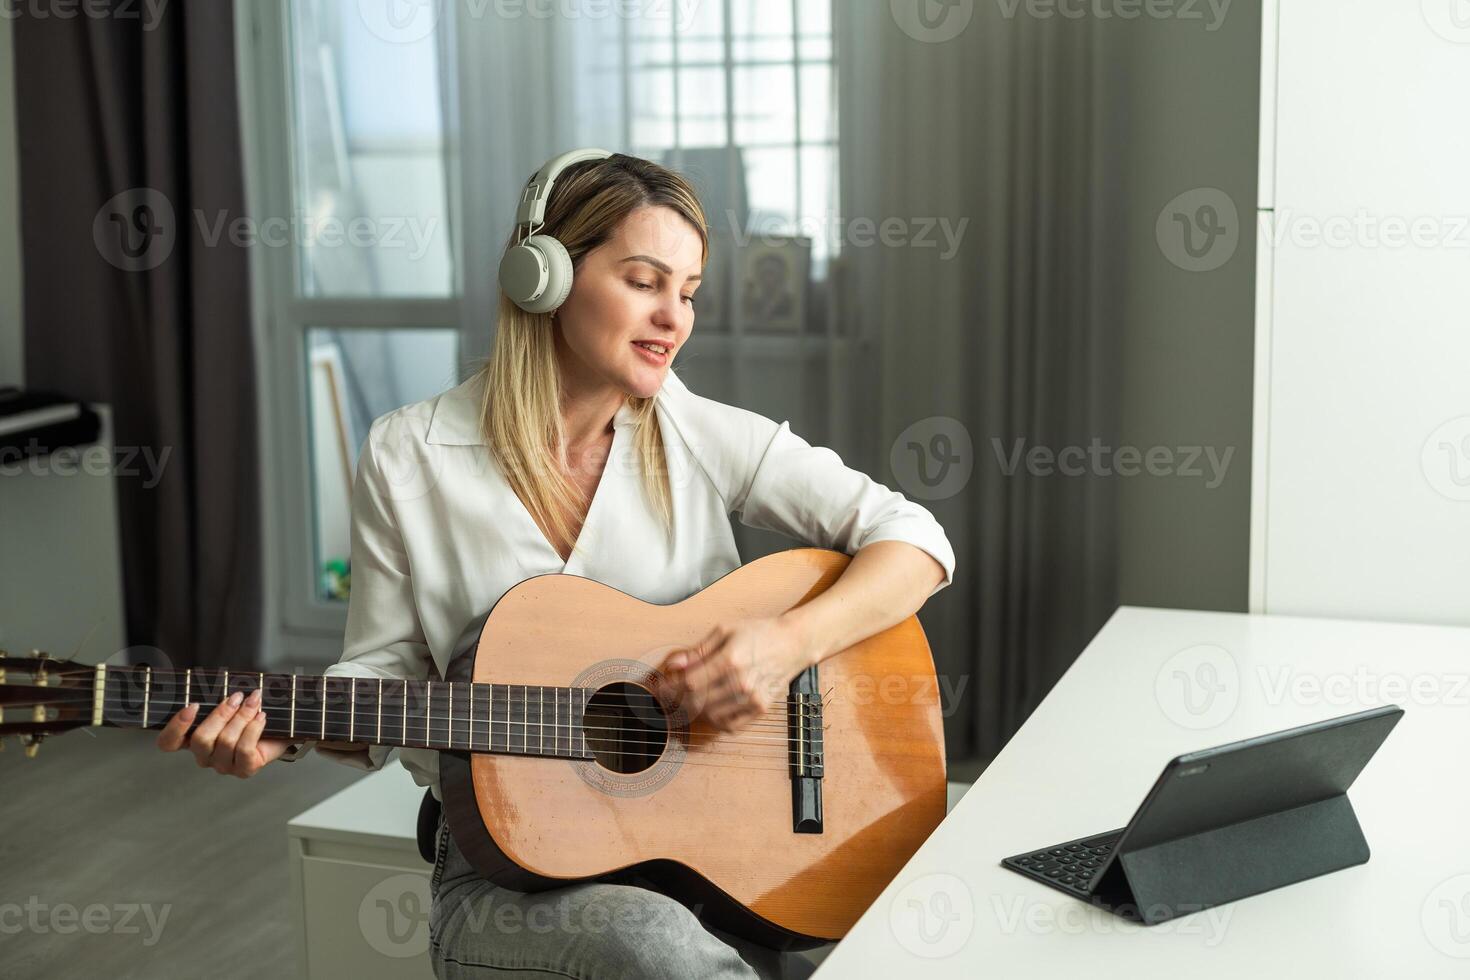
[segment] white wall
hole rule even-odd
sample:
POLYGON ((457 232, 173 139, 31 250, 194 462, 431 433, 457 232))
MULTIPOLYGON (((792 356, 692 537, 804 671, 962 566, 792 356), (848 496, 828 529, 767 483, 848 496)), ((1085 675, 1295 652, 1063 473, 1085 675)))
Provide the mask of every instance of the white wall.
POLYGON ((0 386, 22 384, 24 380, 20 238, 12 22, 9 17, 0 17, 0 386))
POLYGON ((1464 99, 1470 88, 1470 24, 1454 20, 1455 1, 1294 0, 1268 5, 1267 72, 1276 82, 1264 100, 1260 264, 1251 602, 1252 611, 1470 624, 1470 226, 1470 135, 1464 99))

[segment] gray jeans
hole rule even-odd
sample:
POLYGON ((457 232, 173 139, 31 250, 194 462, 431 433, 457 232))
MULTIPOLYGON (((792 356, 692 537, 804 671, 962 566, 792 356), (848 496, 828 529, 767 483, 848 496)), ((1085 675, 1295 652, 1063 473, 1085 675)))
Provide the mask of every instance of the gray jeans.
POLYGON ((691 911, 676 900, 633 883, 596 882, 574 884, 530 894, 495 885, 479 875, 463 856, 441 815, 436 838, 436 861, 431 881, 430 952, 435 974, 440 980, 464 978, 574 978, 578 980, 630 980, 637 978, 782 980, 784 962, 794 957, 701 924, 691 911))

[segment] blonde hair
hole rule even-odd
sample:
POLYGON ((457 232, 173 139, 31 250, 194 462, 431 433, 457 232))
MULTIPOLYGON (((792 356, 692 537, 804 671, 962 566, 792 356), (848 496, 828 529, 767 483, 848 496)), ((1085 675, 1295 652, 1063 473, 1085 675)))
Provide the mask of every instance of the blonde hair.
MULTIPOLYGON (((487 445, 506 478, 556 548, 576 548, 571 514, 588 503, 583 491, 566 476, 568 461, 560 408, 561 382, 556 362, 552 314, 529 314, 500 292, 498 321, 493 350, 478 372, 484 381, 480 423, 487 445)), ((651 161, 615 153, 609 158, 576 164, 561 173, 553 187, 539 233, 555 236, 566 247, 576 271, 587 253, 608 240, 627 215, 644 206, 668 206, 695 227, 702 244, 701 267, 708 260, 708 232, 704 213, 693 188, 684 177, 651 161)), ((642 470, 645 495, 671 535, 673 522, 671 493, 664 446, 654 410, 654 398, 627 397, 636 414, 635 452, 642 470)), ((517 242, 514 231, 506 243, 507 249, 517 242)))

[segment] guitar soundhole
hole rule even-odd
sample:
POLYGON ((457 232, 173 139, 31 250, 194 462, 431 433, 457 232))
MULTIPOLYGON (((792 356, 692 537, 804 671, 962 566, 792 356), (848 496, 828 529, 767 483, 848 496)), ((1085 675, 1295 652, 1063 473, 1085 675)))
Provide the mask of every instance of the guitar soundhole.
POLYGON ((620 773, 637 773, 651 768, 663 753, 668 737, 668 720, 650 692, 634 684, 617 681, 601 688, 589 699, 586 707, 584 727, 588 747, 600 765, 609 770, 620 773))

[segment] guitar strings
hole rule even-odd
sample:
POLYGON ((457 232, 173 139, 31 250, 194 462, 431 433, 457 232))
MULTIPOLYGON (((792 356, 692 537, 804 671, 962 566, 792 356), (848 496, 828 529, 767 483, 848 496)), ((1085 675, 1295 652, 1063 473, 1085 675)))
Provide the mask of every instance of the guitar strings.
MULTIPOLYGON (((325 678, 339 680, 389 684, 407 681, 417 684, 451 684, 458 685, 473 684, 480 687, 520 687, 527 690, 534 688, 542 692, 546 689, 569 691, 594 689, 552 685, 520 685, 475 681, 451 681, 414 678, 383 678, 348 675, 295 675, 264 672, 268 676, 278 678, 294 677, 325 678)), ((95 667, 89 668, 73 668, 57 671, 47 671, 48 677, 95 678, 95 667)), ((140 666, 115 666, 105 668, 109 676, 136 678, 144 675, 140 666)), ((205 671, 153 670, 148 676, 162 678, 182 678, 195 672, 203 675, 205 671)), ((616 695, 623 698, 637 698, 643 703, 662 703, 659 699, 640 688, 629 694, 616 695)), ((215 671, 214 680, 227 673, 248 678, 262 676, 260 671, 226 671, 208 667, 206 671, 215 671)), ((763 702, 774 707, 789 707, 797 703, 789 693, 784 698, 763 702)), ((205 677, 201 676, 201 687, 205 687, 205 677)), ((824 698, 832 692, 830 687, 824 698)), ((1 667, 6 661, 0 661, 1 667)))
MULTIPOLYGON (((732 732, 712 731, 687 732, 686 739, 694 747, 737 744, 767 747, 798 745, 809 740, 804 736, 753 733, 747 735, 748 725, 732 732)), ((516 729, 510 733, 525 740, 543 739, 549 729, 555 738, 565 727, 569 736, 575 733, 569 721, 564 725, 555 720, 548 722, 544 718, 539 721, 508 721, 516 729)), ((657 737, 658 730, 644 727, 643 731, 619 727, 584 724, 576 727, 582 732, 612 732, 621 734, 627 744, 661 744, 668 736, 657 737), (627 736, 654 732, 656 737, 650 740, 635 740, 627 736)), ((410 731, 416 731, 426 724, 442 723, 447 727, 451 721, 471 726, 495 726, 507 724, 507 720, 485 720, 431 713, 426 717, 412 718, 410 731)), ((89 706, 93 702, 90 697, 75 696, 62 700, 6 705, 19 711, 39 704, 89 706)), ((267 709, 268 721, 266 737, 312 739, 311 732, 273 734, 269 732, 269 723, 281 720, 283 708, 267 709)), ((109 697, 104 699, 104 707, 133 710, 141 706, 135 702, 120 703, 120 699, 109 697)), ((350 710, 329 708, 327 714, 334 724, 353 714, 350 710)), ((398 743, 365 742, 365 744, 385 744, 395 747, 419 748, 415 745, 402 746, 398 743)), ((314 708, 309 710, 314 721, 320 723, 321 715, 314 708)), ((177 712, 170 701, 166 710, 168 718, 177 712)), ((161 731, 165 722, 156 726, 138 730, 161 731)), ((364 720, 364 726, 373 715, 367 714, 364 720)), ((444 746, 430 746, 430 750, 438 750, 444 746)), ((492 729, 491 736, 502 734, 492 729)), ((164 702, 156 702, 162 711, 164 702)), ((358 739, 341 739, 345 742, 358 739)), ((82 692, 70 692, 76 696, 82 692)), ((154 708, 150 705, 150 716, 154 708)))
MULTIPOLYGON (((597 725, 581 725, 575 730, 569 725, 544 722, 510 722, 515 728, 507 737, 514 736, 524 744, 534 741, 542 746, 549 729, 552 738, 565 737, 569 738, 579 730, 583 734, 606 732, 617 734, 623 743, 633 745, 652 745, 664 743, 670 736, 657 729, 645 728, 641 730, 597 725), (651 735, 646 739, 632 736, 651 735)), ((685 742, 695 748, 727 746, 731 745, 778 748, 784 745, 784 751, 811 740, 808 736, 745 735, 742 728, 732 732, 716 731, 692 731, 681 729, 685 742)), ((308 732, 272 732, 269 723, 280 721, 280 713, 268 713, 268 725, 264 735, 268 737, 324 741, 308 732)), ((433 746, 403 745, 401 741, 387 742, 366 739, 344 738, 340 742, 361 741, 365 744, 383 744, 392 747, 452 749, 452 745, 433 746)), ((467 734, 473 737, 479 734, 478 725, 490 726, 492 722, 476 720, 467 734)), ((430 715, 428 724, 450 722, 448 716, 430 715)), ((164 725, 150 725, 146 731, 161 731, 164 725)), ((493 728, 488 731, 492 739, 503 733, 493 728)), ((466 719, 456 716, 453 721, 469 723, 466 719)), ((416 724, 412 730, 415 734, 422 725, 416 724)), ((448 738, 448 727, 441 729, 448 738)))
MULTIPOLYGON (((678 761, 678 765, 701 765, 757 771, 788 772, 791 767, 788 751, 765 752, 754 754, 742 751, 717 751, 724 746, 750 743, 719 733, 697 744, 692 733, 685 732, 684 737, 660 738, 649 741, 624 738, 620 741, 625 745, 658 746, 659 750, 649 768, 662 762, 665 749, 671 742, 681 747, 686 756, 678 761), (742 760, 758 764, 746 765, 723 761, 702 761, 694 756, 725 760, 742 760), (775 760, 784 760, 775 766, 764 764, 775 760)), ((561 756, 530 750, 528 744, 522 752, 495 752, 488 748, 469 748, 459 750, 479 754, 526 758, 565 759, 569 761, 594 761, 599 758, 647 757, 654 754, 647 750, 632 750, 604 747, 596 751, 588 750, 590 756, 561 756)), ((442 751, 444 746, 395 745, 389 747, 442 751)), ((584 730, 613 731, 625 734, 624 730, 587 726, 584 730)), ((128 728, 133 731, 158 731, 152 728, 144 729, 128 728)), ((371 742, 363 744, 376 745, 383 743, 371 742)), ((309 742, 322 740, 306 738, 309 742)))
MULTIPOLYGON (((538 712, 535 718, 509 719, 502 717, 491 719, 441 713, 447 706, 440 705, 426 715, 421 713, 410 717, 409 726, 421 726, 426 722, 461 722, 478 724, 511 724, 542 728, 554 728, 571 723, 570 718, 565 722, 547 712, 538 712)), ((740 729, 773 737, 790 728, 789 719, 774 719, 768 723, 754 720, 740 729)), ((344 718, 351 719, 360 714, 364 725, 376 724, 377 712, 370 708, 355 713, 351 708, 329 707, 325 714, 336 723, 344 718)), ((104 708, 126 710, 140 710, 141 700, 110 694, 103 699, 104 708)), ((150 717, 156 708, 170 717, 184 706, 170 698, 150 700, 150 717)), ((62 701, 30 701, 25 707, 41 703, 67 703, 83 707, 92 705, 92 698, 75 691, 73 696, 62 701)), ((263 708, 271 718, 278 718, 290 711, 290 704, 267 705, 263 708)), ((319 705, 297 706, 320 722, 322 712, 319 705)), ((814 720, 819 716, 814 712, 800 715, 807 720, 814 720)), ((202 718, 220 705, 216 704, 208 707, 202 718)), ((771 717, 776 713, 764 713, 755 719, 771 717)), ((403 721, 401 712, 395 723, 401 725, 403 721)))
MULTIPOLYGON (((812 718, 818 716, 819 706, 810 702, 797 702, 789 699, 783 703, 777 702, 766 702, 777 706, 770 710, 764 710, 754 716, 747 727, 772 731, 787 727, 793 713, 802 718, 812 718)), ((645 707, 652 706, 661 712, 666 709, 665 702, 644 694, 636 698, 621 695, 615 696, 629 707, 638 706, 645 707)), ((115 700, 119 706, 126 706, 127 694, 122 692, 114 693, 108 688, 104 703, 112 704, 115 700)), ((171 707, 175 702, 171 691, 160 691, 159 704, 168 703, 171 707)), ((327 711, 351 715, 351 707, 333 707, 329 701, 327 711)), ((539 713, 544 720, 546 703, 544 698, 537 698, 539 713)), ((493 708, 502 704, 510 706, 514 700, 497 701, 490 699, 493 708)), ((364 714, 370 715, 375 712, 375 705, 363 705, 364 714)), ((396 698, 387 703, 394 707, 401 707, 405 701, 396 698)), ((829 703, 833 688, 829 689, 821 704, 829 703)), ((561 702, 554 700, 551 706, 554 711, 559 710, 561 702)), ((472 707, 478 707, 483 699, 474 697, 472 707)), ((135 696, 139 693, 134 689, 134 704, 141 704, 141 699, 135 696)), ((523 709, 528 709, 532 702, 522 700, 523 709)), ((69 688, 72 692, 85 693, 81 688, 69 688)), ((289 708, 288 703, 275 710, 285 710, 289 708)), ((86 700, 90 703, 91 697, 88 692, 86 700)), ((317 707, 313 706, 309 710, 317 711, 317 707)), ((209 705, 210 710, 219 705, 209 705)))

